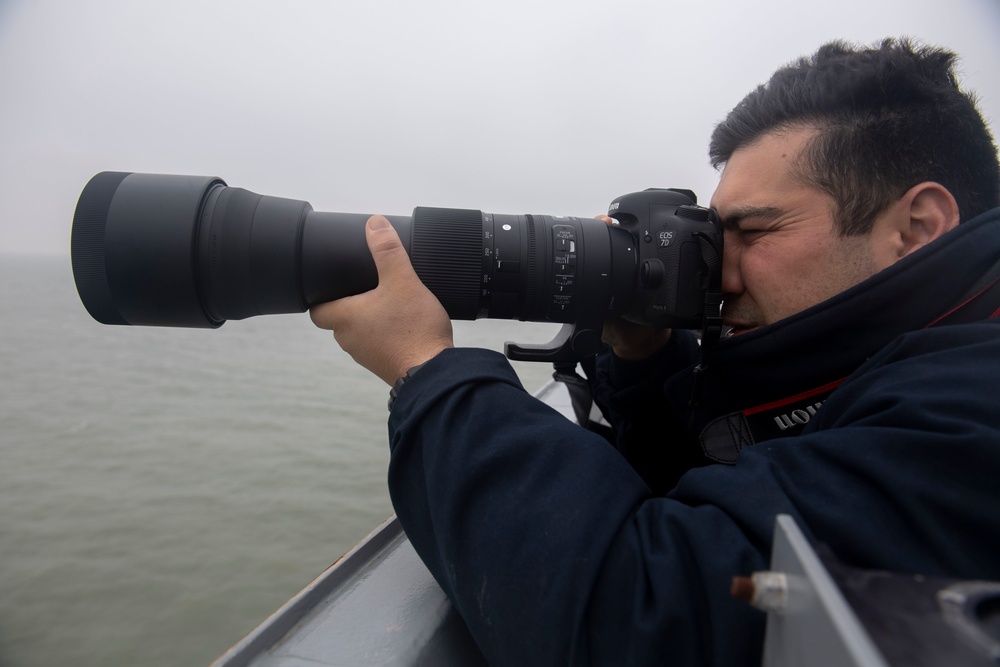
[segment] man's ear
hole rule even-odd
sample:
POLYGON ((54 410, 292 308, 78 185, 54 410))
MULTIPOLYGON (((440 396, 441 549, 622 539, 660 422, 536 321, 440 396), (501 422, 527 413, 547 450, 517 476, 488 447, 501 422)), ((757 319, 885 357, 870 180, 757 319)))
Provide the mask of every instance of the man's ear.
POLYGON ((903 257, 935 240, 956 227, 960 223, 958 204, 950 191, 940 184, 928 181, 914 186, 907 191, 899 201, 901 218, 899 257, 903 257))

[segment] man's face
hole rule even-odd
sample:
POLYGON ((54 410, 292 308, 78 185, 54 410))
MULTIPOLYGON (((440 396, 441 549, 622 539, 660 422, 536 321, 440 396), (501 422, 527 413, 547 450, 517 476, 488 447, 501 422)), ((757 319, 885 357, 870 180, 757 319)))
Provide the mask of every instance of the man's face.
POLYGON ((835 205, 831 196, 797 178, 795 168, 802 150, 816 130, 794 129, 766 135, 755 143, 735 151, 726 165, 711 203, 718 211, 725 226, 725 249, 722 286, 724 294, 723 319, 738 334, 781 320, 829 298, 873 275, 893 262, 873 241, 873 236, 838 237, 834 217, 835 205))

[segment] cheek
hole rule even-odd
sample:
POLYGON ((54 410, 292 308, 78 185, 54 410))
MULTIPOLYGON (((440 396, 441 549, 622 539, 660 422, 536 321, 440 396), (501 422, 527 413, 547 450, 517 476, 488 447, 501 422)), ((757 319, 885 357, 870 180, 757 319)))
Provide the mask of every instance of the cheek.
POLYGON ((771 243, 766 239, 762 239, 755 244, 745 247, 740 255, 739 262, 742 274, 750 290, 752 285, 770 289, 784 285, 790 285, 802 278, 804 274, 809 272, 818 258, 809 253, 797 252, 794 248, 778 243, 771 243))
POLYGON ((815 247, 794 249, 760 244, 760 247, 748 248, 742 254, 740 265, 745 286, 747 291, 770 322, 792 315, 831 296, 827 266, 829 254, 821 251, 817 252, 815 247))

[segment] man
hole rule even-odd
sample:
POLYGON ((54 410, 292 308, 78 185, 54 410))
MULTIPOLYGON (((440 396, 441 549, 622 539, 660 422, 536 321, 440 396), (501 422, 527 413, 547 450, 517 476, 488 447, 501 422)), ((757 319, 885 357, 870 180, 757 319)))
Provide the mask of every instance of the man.
POLYGON ((486 351, 453 349, 449 318, 415 276, 391 226, 374 216, 366 229, 381 281, 374 291, 315 308, 312 315, 357 360, 392 385, 405 376, 390 414, 390 491, 400 520, 413 544, 469 626, 480 647, 493 664, 760 664, 765 615, 730 597, 730 577, 767 568, 775 514, 786 512, 851 566, 964 578, 1000 579, 1000 409, 1000 320, 992 320, 1000 290, 1000 171, 993 139, 971 100, 954 82, 952 53, 889 40, 878 46, 857 50, 835 43, 777 72, 769 83, 748 95, 714 132, 710 153, 723 175, 712 201, 725 225, 724 318, 733 331, 710 355, 697 388, 690 369, 699 352, 691 334, 609 323, 605 337, 613 348, 599 355, 594 373, 594 396, 616 429, 616 447, 570 424, 525 394, 504 358, 486 351))

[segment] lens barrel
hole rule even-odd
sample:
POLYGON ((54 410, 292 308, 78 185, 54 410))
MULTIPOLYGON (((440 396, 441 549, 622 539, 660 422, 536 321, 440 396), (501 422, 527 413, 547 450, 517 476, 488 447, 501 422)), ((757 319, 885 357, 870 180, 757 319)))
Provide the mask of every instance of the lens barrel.
MULTIPOLYGON (((232 187, 216 177, 100 172, 84 188, 74 216, 71 253, 75 280, 83 304, 97 321, 107 324, 195 327, 217 327, 227 320, 266 314, 303 312, 312 305, 373 289, 379 280, 363 233, 368 214, 315 212, 307 202, 267 196, 232 187)), ((570 323, 586 319, 593 323, 626 311, 635 291, 638 277, 634 236, 597 220, 535 215, 500 215, 475 210, 417 207, 411 216, 390 216, 419 277, 438 298, 453 319, 495 318, 570 323)))

